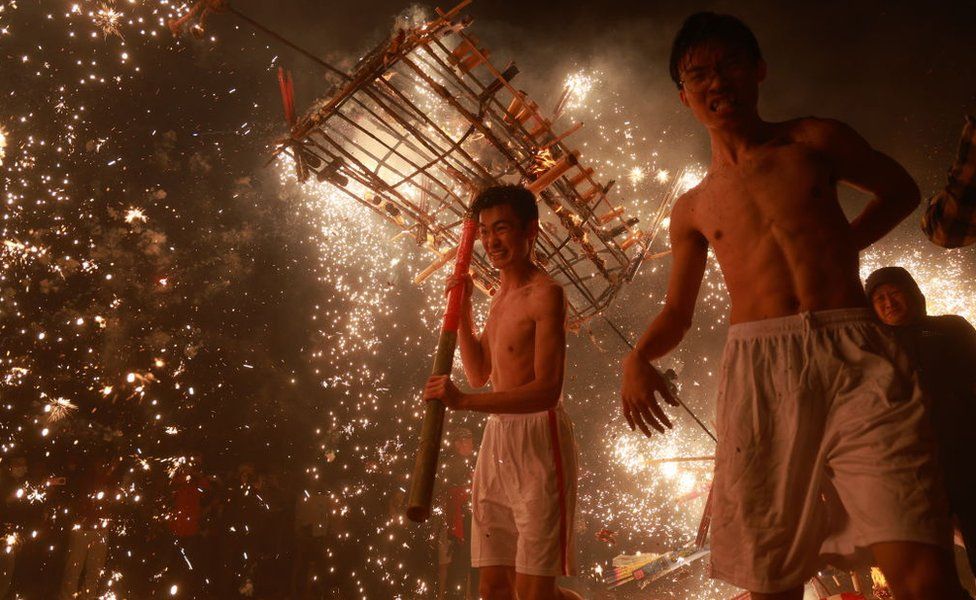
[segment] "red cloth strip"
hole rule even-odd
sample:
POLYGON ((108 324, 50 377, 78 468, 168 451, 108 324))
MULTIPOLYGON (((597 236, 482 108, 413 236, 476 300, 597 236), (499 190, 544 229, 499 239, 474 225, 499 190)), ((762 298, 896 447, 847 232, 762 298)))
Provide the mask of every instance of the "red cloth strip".
POLYGON ((293 81, 290 72, 286 71, 283 67, 279 66, 278 73, 279 88, 280 88, 285 116, 286 120, 290 126, 294 126, 296 122, 294 103, 294 90, 293 81))
POLYGON ((569 576, 568 553, 568 538, 565 478, 559 439, 559 432, 556 411, 551 408, 548 413, 555 468, 559 497, 560 521, 560 530, 559 534, 560 548, 561 570, 564 576, 569 576))

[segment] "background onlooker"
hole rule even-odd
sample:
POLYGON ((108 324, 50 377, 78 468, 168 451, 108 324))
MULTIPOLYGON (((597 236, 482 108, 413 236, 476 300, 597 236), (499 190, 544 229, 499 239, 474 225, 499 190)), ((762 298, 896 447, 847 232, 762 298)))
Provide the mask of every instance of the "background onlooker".
MULTIPOLYGON (((968 550, 968 561, 972 572, 976 572, 976 469, 973 464, 974 446, 973 432, 976 427, 976 329, 962 317, 955 315, 928 316, 925 298, 911 274, 903 268, 894 266, 878 269, 867 278, 865 290, 880 321, 891 327, 910 357, 929 405, 929 413, 937 435, 941 464, 957 526, 968 550)), ((973 592, 973 580, 971 572, 964 584, 973 592)))

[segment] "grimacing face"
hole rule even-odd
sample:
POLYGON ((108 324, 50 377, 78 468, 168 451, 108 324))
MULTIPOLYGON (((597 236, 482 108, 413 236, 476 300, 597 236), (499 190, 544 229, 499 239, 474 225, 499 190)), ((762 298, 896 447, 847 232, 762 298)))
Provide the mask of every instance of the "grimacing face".
POLYGON ((744 49, 719 42, 715 42, 692 47, 681 61, 679 72, 682 84, 679 94, 682 103, 691 109, 697 120, 710 129, 720 129, 732 126, 755 115, 757 111, 759 85, 766 77, 766 64, 761 59, 756 63, 744 49))
POLYGON ((880 320, 888 326, 901 326, 912 322, 915 318, 912 308, 912 303, 908 295, 899 286, 889 283, 878 286, 873 292, 871 299, 874 310, 880 320))
POLYGON ((531 260, 531 252, 537 233, 538 221, 523 224, 511 205, 499 205, 482 210, 479 215, 479 235, 485 252, 491 264, 496 268, 501 270, 513 264, 531 260))

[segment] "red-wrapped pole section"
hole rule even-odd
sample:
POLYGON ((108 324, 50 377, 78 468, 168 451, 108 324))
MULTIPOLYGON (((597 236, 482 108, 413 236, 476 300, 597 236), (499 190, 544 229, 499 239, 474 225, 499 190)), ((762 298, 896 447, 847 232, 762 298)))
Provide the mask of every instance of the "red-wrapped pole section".
MULTIPOLYGON (((415 522, 423 522, 430 516, 432 495, 442 437, 445 408, 441 401, 428 401, 426 405, 408 501, 407 517, 415 522)), ((447 307, 432 370, 432 375, 448 375, 452 372, 463 293, 463 286, 457 286, 449 291, 447 307)), ((465 274, 469 271, 473 246, 476 235, 477 223, 470 215, 464 220, 453 273, 456 277, 465 274)))

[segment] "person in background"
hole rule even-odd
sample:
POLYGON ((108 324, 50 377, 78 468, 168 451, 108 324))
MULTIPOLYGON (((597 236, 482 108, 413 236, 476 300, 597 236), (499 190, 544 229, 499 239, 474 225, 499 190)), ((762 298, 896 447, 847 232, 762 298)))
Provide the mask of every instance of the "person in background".
POLYGON ((477 570, 471 568, 470 542, 472 512, 470 493, 474 462, 474 442, 471 430, 465 427, 457 427, 451 432, 451 453, 447 456, 442 468, 443 488, 442 501, 444 521, 438 533, 438 600, 449 598, 469 599, 477 597, 478 582, 477 570))
POLYGON ((60 592, 60 600, 92 600, 97 597, 100 578, 107 559, 110 515, 109 504, 114 501, 113 483, 118 462, 112 459, 96 458, 90 470, 80 483, 82 492, 78 500, 76 520, 69 534, 69 543, 60 592))
MULTIPOLYGON (((168 527, 175 538, 174 565, 184 565, 188 568, 189 579, 188 586, 192 592, 200 594, 206 584, 205 578, 210 569, 206 568, 210 563, 205 559, 211 554, 204 542, 204 530, 212 503, 211 486, 209 479, 201 473, 202 459, 198 456, 194 456, 187 462, 180 466, 172 480, 172 512, 168 527)), ((182 566, 176 572, 183 572, 182 566)))
MULTIPOLYGON (((927 314, 926 301, 916 281, 908 271, 901 267, 891 266, 876 270, 866 279, 866 292, 879 319, 894 330, 895 334, 906 350, 918 374, 920 384, 926 395, 932 422, 937 434, 941 464, 958 532, 966 545, 970 570, 976 573, 976 468, 973 461, 976 424, 976 329, 963 317, 956 315, 931 316, 927 314)), ((970 574, 966 586, 973 591, 973 582, 970 574)))

